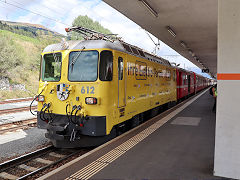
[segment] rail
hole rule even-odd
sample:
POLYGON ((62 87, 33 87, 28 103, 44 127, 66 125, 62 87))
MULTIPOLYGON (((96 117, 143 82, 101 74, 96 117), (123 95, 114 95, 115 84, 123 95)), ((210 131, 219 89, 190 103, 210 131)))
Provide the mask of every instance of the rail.
POLYGON ((58 149, 52 146, 49 146, 36 151, 35 151, 6 162, 0 164, 0 178, 15 179, 26 179, 27 177, 35 175, 40 172, 47 169, 51 166, 55 165, 75 155, 78 153, 84 154, 90 150, 83 149, 79 149, 71 150, 68 149, 64 150, 58 149), (30 164, 35 164, 35 167, 28 165, 30 164))
POLYGON ((28 101, 32 101, 34 99, 31 97, 27 97, 29 98, 22 98, 14 99, 10 99, 2 101, 0 101, 0 104, 6 104, 20 102, 28 101))
POLYGON ((36 127, 37 121, 37 119, 35 118, 31 119, 18 121, 13 122, 4 124, 0 124, 0 135, 5 133, 8 132, 12 132, 20 129, 24 129, 34 127, 36 127))

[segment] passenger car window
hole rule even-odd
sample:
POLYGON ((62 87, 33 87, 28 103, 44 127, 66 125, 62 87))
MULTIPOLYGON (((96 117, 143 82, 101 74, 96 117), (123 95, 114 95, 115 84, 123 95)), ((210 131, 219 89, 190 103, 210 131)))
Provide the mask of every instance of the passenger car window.
POLYGON ((113 56, 111 51, 102 51, 100 55, 100 60, 99 73, 99 77, 101 81, 112 81, 113 73, 113 56))
POLYGON ((185 85, 185 75, 183 73, 182 78, 182 85, 185 85))

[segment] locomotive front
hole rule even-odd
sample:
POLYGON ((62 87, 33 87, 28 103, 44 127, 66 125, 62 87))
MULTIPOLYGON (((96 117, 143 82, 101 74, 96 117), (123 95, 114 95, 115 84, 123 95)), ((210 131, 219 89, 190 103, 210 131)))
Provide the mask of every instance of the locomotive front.
POLYGON ((107 120, 113 114, 109 114, 113 108, 114 104, 111 97, 114 97, 113 91, 110 90, 113 86, 113 53, 111 49, 99 48, 104 45, 102 40, 95 40, 93 43, 90 39, 89 41, 70 41, 67 45, 57 44, 48 46, 42 53, 41 70, 39 88, 39 95, 37 96, 38 106, 37 120, 39 128, 47 129, 45 136, 51 140, 55 147, 59 147, 70 148, 74 147, 95 146, 101 144, 115 136, 115 132, 112 131, 112 127, 107 120), (94 44, 98 46, 98 48, 94 48, 94 44))

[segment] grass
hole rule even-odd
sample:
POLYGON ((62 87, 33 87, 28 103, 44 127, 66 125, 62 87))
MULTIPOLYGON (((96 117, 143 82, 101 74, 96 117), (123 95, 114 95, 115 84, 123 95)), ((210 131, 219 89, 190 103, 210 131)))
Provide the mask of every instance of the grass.
POLYGON ((55 37, 52 37, 48 35, 44 36, 40 38, 34 38, 18 34, 5 30, 0 30, 0 35, 3 36, 9 36, 15 40, 21 40, 26 42, 30 42, 36 45, 43 44, 41 45, 47 46, 48 44, 52 44, 58 42, 59 42, 59 38, 55 37))
MULTIPOLYGON (((26 91, 16 90, 0 90, 0 100, 24 97, 33 97, 37 93, 38 87, 39 72, 41 52, 43 48, 45 48, 48 44, 57 43, 56 37, 48 40, 44 39, 33 38, 22 35, 16 34, 9 31, 4 30, 0 30, 0 37, 7 39, 11 43, 6 43, 6 46, 11 46, 12 50, 7 54, 8 56, 2 57, 0 56, 0 60, 3 59, 3 60, 7 57, 9 61, 14 61, 18 56, 18 62, 16 66, 9 65, 6 72, 0 74, 0 77, 7 77, 11 84, 21 84, 25 85, 26 91)), ((60 40, 58 38, 58 43, 60 40)), ((0 66, 1 69, 1 63, 0 66)), ((7 61, 2 61, 5 62, 7 61)))
POLYGON ((2 36, 9 36, 14 39, 16 40, 16 39, 20 40, 18 39, 29 42, 36 44, 40 43, 40 40, 36 38, 37 39, 33 38, 27 36, 21 35, 5 30, 0 30, 1 37, 2 36))

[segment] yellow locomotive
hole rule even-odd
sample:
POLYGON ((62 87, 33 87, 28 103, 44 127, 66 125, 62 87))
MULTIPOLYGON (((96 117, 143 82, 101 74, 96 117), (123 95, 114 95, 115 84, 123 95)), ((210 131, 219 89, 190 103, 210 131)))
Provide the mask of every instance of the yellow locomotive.
MULTIPOLYGON (((156 112, 159 107, 165 104, 173 103, 177 101, 176 86, 176 71, 168 61, 146 52, 139 48, 101 34, 96 38, 96 33, 89 30, 94 36, 90 40, 74 41, 64 42, 47 46, 42 52, 41 69, 39 87, 39 95, 36 97, 38 102, 38 111, 37 115, 38 127, 47 129, 46 137, 52 141, 54 146, 64 148, 94 146, 101 144, 116 136, 121 130, 126 125, 134 127, 143 121, 143 113, 148 111, 156 112)), ((79 27, 67 29, 80 31, 84 28, 79 27)))

